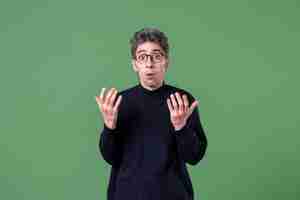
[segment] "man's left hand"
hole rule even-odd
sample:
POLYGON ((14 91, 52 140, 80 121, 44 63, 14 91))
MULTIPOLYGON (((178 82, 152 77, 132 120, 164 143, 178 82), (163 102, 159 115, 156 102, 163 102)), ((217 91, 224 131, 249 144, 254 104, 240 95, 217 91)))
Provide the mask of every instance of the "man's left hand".
POLYGON ((183 128, 186 124, 187 120, 194 110, 198 104, 198 101, 196 100, 192 103, 190 107, 189 108, 189 104, 187 96, 185 94, 181 96, 177 91, 175 94, 171 94, 170 97, 171 98, 167 98, 167 102, 170 113, 170 115, 171 121, 176 131, 177 131, 183 128))

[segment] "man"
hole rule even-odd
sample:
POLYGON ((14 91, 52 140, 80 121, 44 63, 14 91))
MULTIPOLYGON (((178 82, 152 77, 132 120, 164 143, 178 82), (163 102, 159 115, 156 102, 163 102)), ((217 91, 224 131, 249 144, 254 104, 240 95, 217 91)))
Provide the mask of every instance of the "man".
POLYGON ((105 161, 111 165, 111 171, 107 193, 108 200, 192 200, 194 195, 191 180, 185 164, 196 165, 203 158, 207 145, 207 140, 200 121, 197 107, 198 103, 191 94, 184 90, 172 86, 165 83, 164 79, 169 63, 169 49, 168 40, 165 34, 156 28, 145 28, 135 33, 130 41, 131 45, 132 61, 133 70, 137 73, 139 81, 137 85, 119 93, 115 88, 109 89, 102 88, 101 94, 95 98, 103 118, 104 125, 99 142, 100 151, 105 161))

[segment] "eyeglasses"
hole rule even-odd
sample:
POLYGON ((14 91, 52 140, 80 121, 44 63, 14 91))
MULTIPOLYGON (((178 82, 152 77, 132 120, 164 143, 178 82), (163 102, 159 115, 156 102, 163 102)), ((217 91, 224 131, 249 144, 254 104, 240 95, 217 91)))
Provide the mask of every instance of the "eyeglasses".
POLYGON ((141 54, 137 56, 136 55, 136 59, 139 63, 144 64, 146 64, 148 60, 148 57, 150 57, 151 61, 154 63, 161 63, 164 59, 165 57, 163 53, 158 53, 148 54, 142 53, 144 54, 141 54))

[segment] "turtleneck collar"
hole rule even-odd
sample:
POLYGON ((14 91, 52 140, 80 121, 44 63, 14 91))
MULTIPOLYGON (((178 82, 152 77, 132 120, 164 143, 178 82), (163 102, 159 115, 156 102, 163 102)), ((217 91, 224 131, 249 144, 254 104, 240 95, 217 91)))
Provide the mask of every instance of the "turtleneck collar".
POLYGON ((141 85, 141 83, 138 84, 138 87, 143 94, 151 95, 154 96, 162 94, 162 93, 164 90, 166 86, 165 81, 163 81, 162 85, 158 88, 154 90, 150 90, 145 88, 141 85))

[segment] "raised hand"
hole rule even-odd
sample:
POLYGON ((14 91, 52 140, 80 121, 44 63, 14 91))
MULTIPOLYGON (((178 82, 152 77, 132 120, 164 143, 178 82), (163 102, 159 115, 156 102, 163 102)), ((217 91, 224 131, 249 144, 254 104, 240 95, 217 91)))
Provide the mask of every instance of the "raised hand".
POLYGON ((185 94, 181 96, 177 91, 175 94, 171 94, 169 99, 168 97, 167 99, 167 103, 170 113, 170 118, 175 130, 179 130, 183 128, 185 125, 187 121, 187 120, 192 113, 195 108, 198 104, 198 101, 195 100, 191 105, 189 108, 189 104, 187 96, 185 94))
POLYGON ((100 95, 95 97, 97 103, 100 111, 102 114, 103 119, 106 126, 111 129, 115 129, 116 127, 118 114, 119 110, 119 106, 121 102, 122 98, 121 94, 116 100, 117 93, 118 93, 116 89, 115 88, 111 88, 106 94, 105 92, 106 88, 102 88, 100 95))

